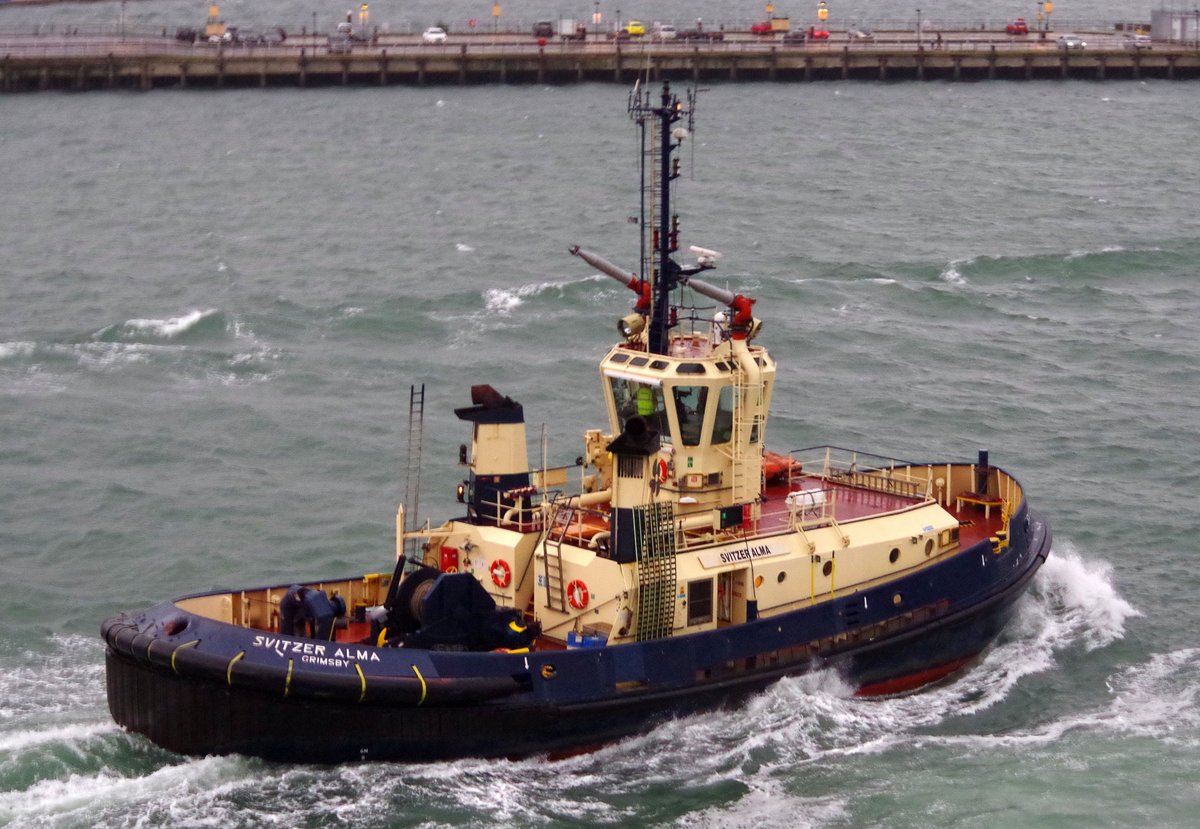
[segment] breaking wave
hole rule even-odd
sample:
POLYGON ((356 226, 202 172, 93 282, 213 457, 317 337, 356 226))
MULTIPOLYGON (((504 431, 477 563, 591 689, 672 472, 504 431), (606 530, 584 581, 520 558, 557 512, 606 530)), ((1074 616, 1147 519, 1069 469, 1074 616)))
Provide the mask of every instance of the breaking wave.
POLYGON ((226 322, 221 312, 215 309, 194 310, 180 316, 163 319, 130 319, 121 324, 109 326, 96 333, 95 339, 103 341, 136 341, 177 340, 188 335, 212 332, 222 334, 227 330, 226 322))

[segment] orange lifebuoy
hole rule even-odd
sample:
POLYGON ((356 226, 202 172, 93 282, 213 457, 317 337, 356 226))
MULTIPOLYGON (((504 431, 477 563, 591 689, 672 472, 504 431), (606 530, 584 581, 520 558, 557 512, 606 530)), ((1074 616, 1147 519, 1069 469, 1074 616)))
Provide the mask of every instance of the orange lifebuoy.
POLYGON ((665 483, 668 477, 669 472, 667 463, 661 457, 658 461, 658 479, 659 483, 665 483))
POLYGON ((499 559, 492 563, 489 569, 493 582, 497 587, 506 588, 511 582, 511 568, 505 560, 499 559))
POLYGON ((569 603, 572 608, 581 610, 587 607, 589 600, 589 593, 586 584, 579 580, 574 580, 567 585, 567 595, 569 603))

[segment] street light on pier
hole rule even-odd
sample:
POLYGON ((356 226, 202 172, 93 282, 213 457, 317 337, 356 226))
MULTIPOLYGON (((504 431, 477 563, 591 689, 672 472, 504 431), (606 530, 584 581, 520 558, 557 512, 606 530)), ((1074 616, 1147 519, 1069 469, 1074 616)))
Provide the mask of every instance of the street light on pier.
POLYGON ((916 12, 916 34, 918 42, 918 46, 920 44, 922 27, 921 29, 921 9, 917 7, 916 12))
POLYGON ((1040 10, 1037 17, 1042 34, 1043 40, 1046 32, 1051 29, 1050 22, 1050 16, 1053 11, 1053 4, 1052 0, 1039 0, 1038 6, 1040 10))

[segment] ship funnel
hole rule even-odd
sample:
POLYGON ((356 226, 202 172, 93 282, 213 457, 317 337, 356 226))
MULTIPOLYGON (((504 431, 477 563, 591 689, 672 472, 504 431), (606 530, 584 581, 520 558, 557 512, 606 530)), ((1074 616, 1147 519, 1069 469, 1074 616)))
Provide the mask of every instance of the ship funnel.
POLYGON ((530 486, 530 479, 523 408, 520 404, 486 384, 473 386, 471 390, 473 406, 455 409, 456 416, 473 424, 467 492, 467 500, 472 517, 496 523, 514 506, 521 506, 530 486))

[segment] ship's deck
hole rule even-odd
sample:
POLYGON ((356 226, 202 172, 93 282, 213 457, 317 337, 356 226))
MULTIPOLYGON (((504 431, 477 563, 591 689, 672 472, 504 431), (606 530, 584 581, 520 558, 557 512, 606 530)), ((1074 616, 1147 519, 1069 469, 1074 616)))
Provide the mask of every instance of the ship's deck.
MULTIPOLYGON (((923 502, 923 498, 841 483, 809 475, 797 475, 789 482, 785 480, 768 484, 764 490, 759 532, 767 535, 785 531, 790 525, 790 507, 787 496, 791 493, 803 490, 824 492, 825 504, 820 503, 820 497, 803 496, 796 508, 800 519, 812 518, 817 526, 823 508, 842 524, 864 518, 899 511, 923 502)), ((960 522, 960 544, 965 547, 996 534, 1003 526, 1002 512, 998 501, 970 497, 967 493, 944 508, 960 522)))

